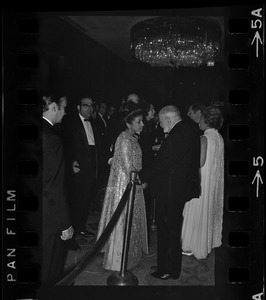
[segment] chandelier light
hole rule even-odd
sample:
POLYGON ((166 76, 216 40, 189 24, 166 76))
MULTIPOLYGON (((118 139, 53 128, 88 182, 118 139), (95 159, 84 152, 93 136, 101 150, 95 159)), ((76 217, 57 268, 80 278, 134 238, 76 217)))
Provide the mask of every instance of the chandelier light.
POLYGON ((196 67, 203 65, 214 65, 215 58, 219 55, 220 51, 221 30, 219 25, 215 22, 203 18, 189 17, 159 17, 157 18, 147 19, 136 24, 131 28, 130 37, 130 47, 132 55, 139 60, 152 66, 168 66, 177 68, 181 66, 196 67))

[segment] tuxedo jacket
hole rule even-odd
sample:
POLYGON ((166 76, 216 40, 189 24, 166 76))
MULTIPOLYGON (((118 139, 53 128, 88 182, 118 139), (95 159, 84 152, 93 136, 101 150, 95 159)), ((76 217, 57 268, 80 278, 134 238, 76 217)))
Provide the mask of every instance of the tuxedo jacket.
POLYGON ((101 153, 100 152, 101 147, 100 144, 100 138, 98 130, 92 125, 93 132, 95 141, 95 156, 92 150, 88 143, 85 129, 81 120, 78 114, 68 119, 67 119, 64 125, 63 130, 65 149, 68 162, 68 167, 72 169, 72 162, 77 161, 80 169, 79 176, 80 177, 84 176, 84 180, 85 180, 92 176, 92 177, 97 178, 98 172, 98 167, 101 153))
MULTIPOLYGON (((96 114, 96 118, 92 120, 92 124, 96 129, 97 127, 98 133, 99 131, 100 136, 103 136, 106 130, 106 127, 104 121, 103 121, 101 116, 100 116, 99 113, 96 114)), ((105 120, 107 126, 107 121, 105 118, 105 120)))
POLYGON ((154 156, 154 153, 152 149, 153 143, 153 138, 151 128, 152 123, 150 122, 145 122, 144 125, 143 130, 140 132, 139 137, 139 143, 141 147, 142 153, 142 167, 145 168, 146 166, 150 166, 152 164, 154 156))
POLYGON ((59 233, 67 229, 71 226, 69 219, 66 202, 64 181, 65 175, 65 166, 61 138, 50 123, 43 119, 43 201, 42 205, 43 213, 43 229, 47 235, 58 232, 59 233))
POLYGON ((165 138, 165 134, 162 127, 161 127, 159 123, 157 124, 154 123, 156 122, 152 122, 152 126, 151 130, 152 140, 153 145, 157 145, 162 143, 165 138))
POLYGON ((172 128, 172 129, 167 137, 162 144, 157 154, 151 167, 142 169, 139 173, 140 178, 142 182, 148 182, 155 198, 159 201, 163 201, 170 204, 178 203, 182 205, 187 201, 194 197, 198 197, 200 192, 200 180, 199 176, 200 160, 200 139, 191 126, 182 120, 172 128))
POLYGON ((199 129, 199 124, 192 120, 190 117, 186 116, 186 121, 188 124, 189 125, 195 130, 197 135, 199 136, 203 135, 203 131, 199 129))

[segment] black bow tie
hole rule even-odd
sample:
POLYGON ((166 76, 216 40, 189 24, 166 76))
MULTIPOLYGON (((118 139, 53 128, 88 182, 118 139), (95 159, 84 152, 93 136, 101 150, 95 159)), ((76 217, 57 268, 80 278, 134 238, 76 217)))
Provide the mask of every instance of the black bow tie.
POLYGON ((89 122, 91 120, 87 119, 84 119, 84 122, 89 122))

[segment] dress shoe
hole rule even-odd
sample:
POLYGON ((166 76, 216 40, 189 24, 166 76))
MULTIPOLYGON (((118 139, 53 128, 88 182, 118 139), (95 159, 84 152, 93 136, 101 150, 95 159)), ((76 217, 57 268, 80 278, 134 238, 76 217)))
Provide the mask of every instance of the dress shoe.
POLYGON ((94 237, 95 235, 96 234, 92 232, 87 230, 81 230, 80 233, 82 235, 85 237, 94 237))
POLYGON ((178 276, 174 276, 170 274, 166 273, 155 272, 150 275, 154 277, 155 277, 155 278, 163 280, 174 279, 178 279, 178 276))

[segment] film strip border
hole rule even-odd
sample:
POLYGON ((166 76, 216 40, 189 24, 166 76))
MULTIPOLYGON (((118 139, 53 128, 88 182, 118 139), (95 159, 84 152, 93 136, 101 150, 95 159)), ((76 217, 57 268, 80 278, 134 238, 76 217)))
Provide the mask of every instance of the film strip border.
POLYGON ((263 179, 263 167, 264 163, 263 152, 263 132, 259 128, 264 128, 263 103, 263 70, 259 67, 263 62, 263 50, 261 37, 263 33, 263 6, 254 6, 240 11, 231 10, 228 22, 225 26, 225 30, 230 33, 225 38, 226 56, 228 60, 230 83, 228 95, 227 120, 228 124, 227 137, 225 144, 226 165, 225 192, 225 217, 228 221, 223 231, 226 233, 225 242, 228 246, 225 261, 228 284, 230 281, 227 298, 238 299, 262 299, 264 294, 263 281, 263 268, 261 264, 263 260, 263 179))
MULTIPOLYGON (((263 67, 265 63, 263 57, 264 5, 254 5, 252 6, 230 7, 224 10, 224 41, 225 59, 228 63, 227 74, 230 78, 225 109, 227 116, 227 122, 225 142, 225 217, 223 233, 223 246, 216 256, 216 287, 221 293, 223 299, 263 299, 264 290, 263 281, 263 211, 264 155, 264 104, 263 67)), ((3 283, 5 299, 35 299, 37 290, 40 286, 41 227, 42 169, 41 113, 40 100, 42 89, 40 85, 41 68, 37 48, 40 26, 37 16, 31 13, 17 14, 4 14, 4 85, 3 104, 4 112, 3 135, 3 243, 3 283)))
POLYGON ((4 66, 3 70, 4 74, 3 107, 3 157, 2 161, 3 169, 3 190, 2 194, 3 228, 3 299, 13 299, 34 298, 34 291, 38 286, 40 270, 41 252, 41 210, 42 188, 42 160, 41 119, 42 113, 39 98, 40 89, 37 76, 39 71, 37 50, 38 24, 37 20, 32 13, 30 18, 24 18, 22 14, 11 13, 3 15, 4 66), (26 53, 31 47, 31 54, 26 53))

